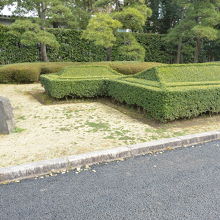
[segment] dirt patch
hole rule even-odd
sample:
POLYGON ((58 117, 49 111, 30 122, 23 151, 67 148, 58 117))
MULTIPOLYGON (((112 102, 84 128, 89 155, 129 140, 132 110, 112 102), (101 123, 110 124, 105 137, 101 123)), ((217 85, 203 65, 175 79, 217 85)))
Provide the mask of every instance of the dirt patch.
POLYGON ((36 161, 50 159, 63 156, 83 153, 117 147, 123 145, 139 143, 162 138, 166 138, 211 130, 217 130, 220 125, 220 115, 216 115, 212 117, 206 116, 191 120, 183 120, 166 124, 161 124, 145 118, 143 114, 120 105, 115 105, 107 100, 81 100, 62 102, 59 105, 57 102, 47 103, 53 105, 43 105, 35 98, 30 94, 43 94, 44 90, 39 84, 29 84, 27 85, 0 85, 0 95, 9 98, 14 108, 14 112, 16 121, 16 130, 10 135, 0 135, 0 167, 14 165, 36 161))

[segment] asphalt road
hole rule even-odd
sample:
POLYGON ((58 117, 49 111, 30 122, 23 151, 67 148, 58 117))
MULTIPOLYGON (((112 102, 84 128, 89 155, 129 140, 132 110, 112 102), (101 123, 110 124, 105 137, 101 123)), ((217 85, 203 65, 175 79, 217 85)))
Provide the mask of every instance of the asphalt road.
POLYGON ((154 219, 171 220, 186 219, 211 220, 220 219, 220 142, 212 142, 212 143, 199 146, 175 150, 157 154, 132 158, 125 161, 113 162, 92 167, 93 170, 84 171, 79 173, 71 172, 41 179, 32 179, 6 185, 0 185, 0 220, 27 220, 41 219, 45 220, 49 219, 54 220, 70 219, 79 220, 94 220, 98 219, 105 220, 137 220, 141 219, 146 220, 154 219))

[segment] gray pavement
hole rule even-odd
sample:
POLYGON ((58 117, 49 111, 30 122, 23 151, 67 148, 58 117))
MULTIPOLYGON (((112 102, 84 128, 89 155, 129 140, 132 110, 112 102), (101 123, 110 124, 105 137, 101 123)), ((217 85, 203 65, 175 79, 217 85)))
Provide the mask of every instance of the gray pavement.
POLYGON ((58 219, 91 220, 101 219, 102 220, 136 220, 165 219, 172 220, 183 219, 214 220, 220 219, 220 142, 216 141, 207 144, 160 153, 156 155, 147 155, 128 159, 124 161, 114 162, 93 166, 91 170, 76 173, 72 171, 65 174, 60 174, 55 177, 48 177, 41 179, 34 179, 24 180, 19 183, 13 183, 6 185, 0 185, 0 220, 10 220, 41 219, 45 220, 49 219, 54 220, 58 219))

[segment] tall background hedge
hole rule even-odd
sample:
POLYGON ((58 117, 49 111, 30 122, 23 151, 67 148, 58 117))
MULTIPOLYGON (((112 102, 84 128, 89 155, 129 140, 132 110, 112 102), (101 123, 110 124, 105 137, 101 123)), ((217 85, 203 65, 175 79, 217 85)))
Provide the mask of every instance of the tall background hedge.
MULTIPOLYGON (((91 42, 81 39, 81 33, 80 31, 65 29, 50 29, 49 31, 55 34, 60 44, 59 49, 48 49, 48 56, 51 61, 68 61, 89 62, 102 61, 106 60, 106 53, 105 49, 99 46, 96 46, 91 42)), ((34 47, 28 47, 20 44, 18 38, 8 33, 7 27, 3 26, 0 26, 0 64, 31 62, 39 61, 39 50, 38 46, 34 47)), ((145 61, 150 62, 156 62, 171 63, 175 62, 176 47, 164 41, 163 35, 155 34, 148 34, 144 33, 140 34, 134 33, 139 43, 145 48, 146 52, 145 61)), ((220 60, 220 42, 204 42, 202 53, 200 59, 201 62, 220 60)), ((112 51, 112 60, 126 60, 118 52, 118 48, 123 42, 123 35, 127 33, 118 33, 117 36, 118 40, 112 51)), ((192 43, 189 42, 188 46, 184 49, 182 62, 193 62, 193 58, 194 52, 192 43)))

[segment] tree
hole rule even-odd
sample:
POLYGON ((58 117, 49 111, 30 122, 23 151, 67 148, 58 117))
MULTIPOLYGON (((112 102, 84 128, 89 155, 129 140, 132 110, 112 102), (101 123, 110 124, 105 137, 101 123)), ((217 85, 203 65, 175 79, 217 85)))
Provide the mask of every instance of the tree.
POLYGON ((167 34, 168 30, 173 27, 178 23, 181 18, 182 11, 182 7, 174 0, 147 0, 146 5, 150 7, 153 11, 152 16, 148 19, 144 28, 146 32, 147 31, 154 32, 162 34, 167 34))
POLYGON ((74 16, 74 26, 73 25, 70 27, 74 27, 75 29, 82 29, 82 30, 86 29, 87 26, 91 15, 95 13, 94 9, 95 7, 96 0, 65 0, 65 3, 67 7, 71 9, 71 11, 74 16))
POLYGON ((41 56, 43 56, 43 61, 48 61, 47 56, 46 50, 46 46, 49 46, 54 48, 58 48, 59 44, 56 39, 54 35, 46 31, 41 29, 40 25, 36 23, 34 23, 30 20, 25 19, 27 20, 22 19, 24 20, 17 20, 12 24, 9 27, 9 32, 19 38, 21 42, 21 44, 29 46, 34 45, 40 43, 41 47, 41 52, 41 56), (42 51, 43 48, 46 51, 42 51), (42 44, 43 45, 45 46, 42 48, 42 44))
POLYGON ((118 48, 118 54, 122 56, 123 58, 124 59, 128 61, 144 61, 145 55, 145 49, 138 43, 136 39, 132 33, 126 33, 126 35, 124 35, 123 45, 118 48))
POLYGON ((56 27, 61 27, 62 25, 71 23, 72 17, 72 13, 70 9, 64 5, 64 1, 60 0, 16 0, 18 1, 12 0, 8 0, 7 5, 12 4, 16 5, 16 9, 13 14, 19 15, 30 14, 29 19, 33 18, 32 19, 35 23, 33 29, 33 22, 30 21, 25 23, 20 21, 16 22, 16 24, 10 29, 14 28, 15 32, 20 33, 21 39, 22 37, 22 42, 27 44, 31 43, 31 37, 34 37, 32 42, 36 42, 40 43, 40 55, 42 61, 48 61, 47 50, 46 45, 52 46, 59 44, 55 40, 55 36, 52 34, 46 31, 46 28, 49 27, 55 23, 56 27), (30 26, 24 27, 25 24, 30 26), (24 31, 23 33, 20 31, 24 31))
POLYGON ((188 39, 192 39, 195 41, 195 45, 194 62, 198 62, 203 40, 207 39, 210 40, 216 40, 218 37, 218 32, 217 27, 220 23, 220 10, 219 12, 220 4, 220 0, 192 0, 188 1, 182 0, 177 0, 180 5, 181 3, 184 9, 183 13, 183 17, 179 23, 179 24, 172 28, 166 38, 169 41, 174 42, 178 42, 177 62, 179 62, 180 57, 180 53, 182 45, 182 41, 188 39))
POLYGON ((122 27, 122 24, 118 21, 113 19, 110 15, 101 13, 94 15, 90 20, 86 30, 83 31, 83 33, 82 37, 84 38, 92 41, 97 45, 103 46, 107 51, 107 61, 111 60, 111 49, 114 44, 116 40, 116 35, 115 37, 116 30, 121 27, 122 27))
MULTIPOLYGON (((116 33, 119 28, 128 29, 134 32, 142 32, 146 20, 151 14, 151 9, 146 6, 144 0, 126 0, 122 1, 118 0, 99 0, 94 3, 93 7, 93 11, 101 11, 102 13, 95 14, 90 20, 86 30, 85 30, 82 37, 91 40, 95 42, 95 44, 100 45, 106 48, 108 52, 107 60, 111 60, 111 49, 116 41, 116 33)), ((123 37, 124 41, 119 49, 121 54, 125 57, 130 60, 136 59, 139 60, 143 60, 145 53, 144 48, 140 46, 140 45, 132 34, 127 34, 123 37), (124 55, 127 53, 126 57, 124 55)))
POLYGON ((129 29, 135 32, 142 32, 143 30, 142 26, 143 27, 147 19, 147 18, 151 16, 151 10, 144 5, 140 5, 134 4, 136 5, 125 7, 121 10, 121 11, 113 13, 113 18, 118 20, 123 24, 123 28, 125 29, 129 29))

